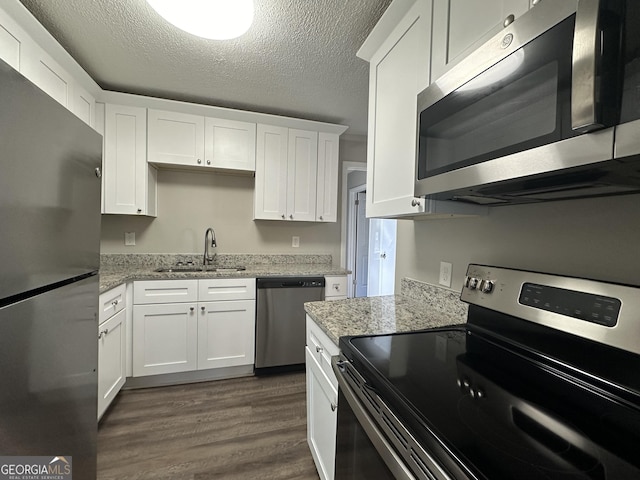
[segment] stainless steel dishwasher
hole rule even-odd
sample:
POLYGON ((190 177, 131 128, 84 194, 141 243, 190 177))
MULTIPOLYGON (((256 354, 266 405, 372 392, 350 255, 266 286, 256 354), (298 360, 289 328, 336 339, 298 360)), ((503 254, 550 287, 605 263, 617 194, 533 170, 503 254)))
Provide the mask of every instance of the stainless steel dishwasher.
POLYGON ((325 279, 321 277, 271 277, 271 278, 256 278, 257 299, 256 306, 256 350, 255 365, 256 369, 271 367, 285 366, 305 363, 305 320, 304 303, 324 300, 325 279))

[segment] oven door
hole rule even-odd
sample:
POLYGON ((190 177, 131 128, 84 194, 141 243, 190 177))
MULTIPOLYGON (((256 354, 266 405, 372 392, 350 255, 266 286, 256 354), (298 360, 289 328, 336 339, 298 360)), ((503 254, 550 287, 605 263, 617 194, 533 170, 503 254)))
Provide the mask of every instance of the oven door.
POLYGON ((418 134, 416 195, 428 195, 553 171, 610 159, 612 155, 613 131, 608 132, 605 138, 582 140, 583 133, 616 125, 620 115, 620 16, 601 9, 599 0, 582 0, 578 2, 542 2, 418 95, 418 134))
POLYGON ((332 366, 339 384, 337 429, 335 467, 335 480, 385 480, 389 479, 410 480, 449 480, 450 476, 442 469, 409 432, 402 423, 345 357, 338 356, 332 358, 332 366))

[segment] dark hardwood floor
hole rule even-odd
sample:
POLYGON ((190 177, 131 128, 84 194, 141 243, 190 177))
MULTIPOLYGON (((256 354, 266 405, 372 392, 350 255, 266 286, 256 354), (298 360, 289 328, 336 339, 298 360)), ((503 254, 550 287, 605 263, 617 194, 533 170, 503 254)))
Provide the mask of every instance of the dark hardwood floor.
POLYGON ((144 479, 165 480, 253 479, 276 480, 284 479, 317 480, 318 476, 306 440, 305 372, 297 372, 275 375, 235 379, 195 384, 125 391, 121 392, 101 422, 98 433, 98 480, 137 480, 144 479))

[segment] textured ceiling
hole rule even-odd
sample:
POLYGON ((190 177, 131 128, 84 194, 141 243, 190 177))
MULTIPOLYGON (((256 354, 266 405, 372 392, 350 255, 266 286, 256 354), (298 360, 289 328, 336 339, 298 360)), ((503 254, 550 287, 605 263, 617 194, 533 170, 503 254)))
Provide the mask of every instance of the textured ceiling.
POLYGON ((167 23, 143 0, 20 0, 31 12, 93 78, 104 89, 303 118, 347 125, 347 134, 367 134, 368 64, 354 55, 386 8, 391 0, 255 0, 255 21, 250 30, 240 38, 226 41, 206 40, 188 34, 167 23))

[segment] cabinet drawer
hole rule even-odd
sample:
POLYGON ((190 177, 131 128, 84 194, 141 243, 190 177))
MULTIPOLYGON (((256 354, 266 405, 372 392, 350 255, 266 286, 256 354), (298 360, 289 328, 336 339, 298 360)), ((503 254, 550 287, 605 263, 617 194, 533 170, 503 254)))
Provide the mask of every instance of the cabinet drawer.
POLYGON ((339 297, 346 298, 347 294, 347 277, 343 275, 339 276, 325 276, 326 285, 325 288, 325 296, 328 300, 330 297, 339 297))
POLYGON ((100 311, 99 312, 99 323, 101 324, 112 316, 125 308, 126 304, 126 285, 122 284, 100 295, 99 300, 100 311))
POLYGON ((333 342, 308 315, 307 318, 307 346, 310 353, 312 355, 318 366, 331 381, 332 385, 337 389, 337 380, 331 366, 331 357, 339 354, 339 349, 333 342))
POLYGON ((182 303, 183 302, 196 302, 198 297, 198 280, 153 280, 151 281, 140 281, 134 283, 134 304, 182 303))
POLYGON ((235 279, 218 279, 200 280, 198 290, 198 301, 204 301, 241 300, 250 300, 255 299, 256 295, 255 286, 255 278, 239 278, 235 279))

